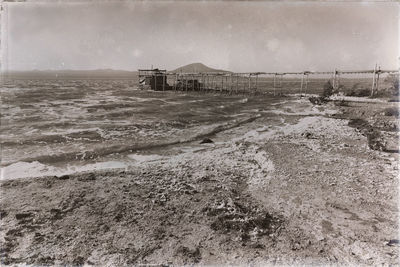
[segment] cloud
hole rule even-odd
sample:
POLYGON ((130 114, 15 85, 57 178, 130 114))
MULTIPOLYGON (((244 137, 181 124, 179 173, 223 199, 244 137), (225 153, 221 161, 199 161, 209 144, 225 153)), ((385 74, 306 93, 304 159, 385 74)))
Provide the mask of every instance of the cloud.
POLYGON ((107 67, 132 70, 152 64, 164 68, 171 69, 194 62, 200 62, 219 68, 228 68, 233 71, 256 71, 299 70, 313 68, 320 70, 330 70, 334 68, 370 68, 374 62, 380 62, 384 68, 397 68, 399 52, 399 6, 394 3, 295 2, 243 1, 203 1, 161 2, 144 1, 126 2, 122 1, 71 3, 61 2, 54 3, 47 2, 35 3, 5 4, 8 8, 8 27, 2 29, 8 32, 8 57, 9 69, 44 69, 61 68, 92 69, 107 67))

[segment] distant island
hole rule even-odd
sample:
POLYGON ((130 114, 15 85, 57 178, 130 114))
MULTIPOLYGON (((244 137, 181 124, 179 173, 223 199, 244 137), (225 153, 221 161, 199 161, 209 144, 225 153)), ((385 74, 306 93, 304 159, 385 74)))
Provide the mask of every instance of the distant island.
MULTIPOLYGON (((138 75, 137 71, 118 70, 110 69, 96 69, 94 70, 34 70, 14 71, 10 71, 2 74, 11 78, 32 79, 99 79, 108 79, 112 78, 121 79, 129 79, 134 78, 138 75)), ((208 72, 229 72, 229 71, 211 68, 201 63, 193 63, 178 68, 168 72, 180 72, 184 73, 201 72, 203 73, 208 72)), ((162 66, 156 66, 155 68, 162 68, 162 66)))
POLYGON ((128 79, 137 76, 137 72, 135 71, 116 70, 110 69, 97 69, 95 70, 43 70, 21 71, 11 71, 4 73, 6 75, 11 78, 32 79, 87 79, 94 78, 98 79, 103 78, 103 79, 116 78, 124 78, 128 79))
POLYGON ((194 63, 190 64, 183 66, 169 72, 173 72, 192 73, 198 73, 217 72, 225 72, 229 73, 231 71, 229 71, 218 69, 211 68, 201 63, 194 63))

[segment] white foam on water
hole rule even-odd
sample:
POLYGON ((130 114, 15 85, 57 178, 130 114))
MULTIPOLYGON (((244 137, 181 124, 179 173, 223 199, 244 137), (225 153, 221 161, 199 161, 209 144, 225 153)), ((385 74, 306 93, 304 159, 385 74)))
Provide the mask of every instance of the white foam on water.
POLYGON ((341 100, 355 102, 373 103, 381 103, 386 102, 388 101, 383 99, 379 99, 364 97, 349 96, 337 95, 332 95, 334 96, 330 96, 329 99, 334 100, 341 100))
POLYGON ((59 129, 53 130, 50 132, 46 132, 42 131, 41 134, 41 135, 52 136, 57 135, 70 134, 86 132, 92 132, 90 131, 96 132, 103 131, 103 130, 97 127, 94 127, 90 128, 81 128, 75 129, 71 128, 67 129, 59 129))
POLYGON ((217 141, 216 143, 212 144, 203 144, 199 147, 195 146, 189 146, 181 147, 177 148, 177 150, 183 153, 194 153, 205 149, 205 148, 214 146, 214 144, 223 144, 223 142, 218 143, 217 141))
POLYGON ((117 161, 98 162, 81 166, 77 165, 71 165, 64 167, 57 167, 43 164, 37 161, 32 162, 18 162, 5 167, 2 167, 0 173, 0 180, 5 180, 22 178, 33 177, 53 176, 57 176, 82 172, 101 170, 110 169, 125 169, 129 166, 125 163, 117 161))
POLYGON ((283 101, 270 104, 272 106, 281 105, 286 103, 290 101, 287 100, 285 100, 283 101))
MULTIPOLYGON (((133 96, 129 97, 130 100, 134 100, 138 102, 142 102, 159 101, 168 104, 178 105, 179 104, 188 103, 186 102, 179 102, 175 101, 167 100, 160 98, 141 97, 138 97, 133 96)), ((187 101, 190 102, 199 102, 204 100, 194 100, 192 101, 187 101)))
POLYGON ((260 109, 256 108, 258 109, 250 109, 242 110, 242 112, 253 113, 260 112, 260 109))
POLYGON ((136 161, 137 162, 141 162, 139 163, 154 161, 162 160, 165 157, 155 154, 148 155, 136 154, 129 154, 128 157, 129 158, 136 161))
POLYGON ((1 167, 0 178, 2 180, 19 178, 23 178, 35 176, 43 176, 48 172, 57 173, 57 172, 54 168, 54 167, 47 166, 36 161, 34 162, 18 162, 5 167, 1 167))
POLYGON ((314 115, 325 115, 334 114, 337 112, 336 110, 324 109, 324 111, 319 110, 318 107, 304 108, 297 108, 293 107, 295 108, 288 108, 286 111, 282 110, 267 110, 263 112, 267 113, 271 113, 279 115, 299 115, 303 116, 314 115))

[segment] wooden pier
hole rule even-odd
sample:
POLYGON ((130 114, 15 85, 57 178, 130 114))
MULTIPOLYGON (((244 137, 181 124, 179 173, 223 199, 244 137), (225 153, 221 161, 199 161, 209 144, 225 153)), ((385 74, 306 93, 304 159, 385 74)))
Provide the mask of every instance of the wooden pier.
POLYGON ((297 93, 304 94, 308 92, 310 88, 310 84, 320 83, 330 80, 333 89, 339 91, 347 76, 354 80, 359 79, 364 79, 362 83, 371 79, 370 87, 371 92, 371 96, 376 94, 380 89, 380 77, 384 74, 391 74, 398 75, 400 70, 383 70, 379 67, 375 66, 375 68, 370 70, 341 70, 335 69, 330 72, 311 71, 293 72, 250 72, 244 73, 222 72, 187 73, 167 72, 166 70, 152 69, 139 69, 139 81, 141 89, 148 89, 160 91, 167 91, 167 90, 188 92, 193 91, 203 93, 211 92, 215 93, 238 94, 248 94, 271 93, 275 95, 285 93, 297 93), (357 78, 356 75, 362 75, 362 78, 357 78))

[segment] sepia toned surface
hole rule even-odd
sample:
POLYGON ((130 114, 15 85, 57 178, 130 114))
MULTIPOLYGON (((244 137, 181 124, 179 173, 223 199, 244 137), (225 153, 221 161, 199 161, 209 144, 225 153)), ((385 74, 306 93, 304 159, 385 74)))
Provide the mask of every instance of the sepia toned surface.
POLYGON ((66 1, 55 3, 32 1, 25 3, 2 3, 1 82, 1 102, 0 259, 3 265, 22 264, 35 265, 88 265, 111 266, 148 264, 155 265, 378 265, 391 266, 399 263, 398 203, 399 145, 398 3, 364 2, 340 3, 328 2, 173 2, 113 2, 66 1), (145 76, 137 70, 151 70, 145 76))
MULTIPOLYGON (((193 263, 212 264, 276 263, 281 264, 312 263, 395 264, 398 259, 398 248, 386 244, 397 235, 398 193, 397 189, 398 155, 371 150, 366 137, 348 125, 348 118, 360 118, 359 112, 366 114, 364 118, 381 113, 388 104, 351 102, 348 107, 342 108, 344 115, 334 116, 339 108, 332 106, 317 110, 307 99, 298 100, 288 99, 274 104, 274 110, 265 110, 266 115, 254 121, 223 132, 212 137, 215 143, 202 145, 197 141, 142 157, 137 166, 124 170, 89 172, 75 175, 4 181, 2 185, 2 232, 5 242, 5 262, 96 264, 166 263, 181 264, 193 263)), ((389 121, 387 117, 380 116, 372 121, 375 125, 382 119, 389 121)))

